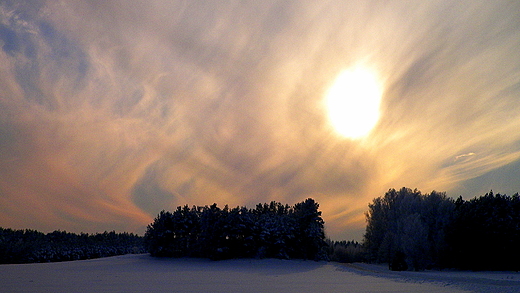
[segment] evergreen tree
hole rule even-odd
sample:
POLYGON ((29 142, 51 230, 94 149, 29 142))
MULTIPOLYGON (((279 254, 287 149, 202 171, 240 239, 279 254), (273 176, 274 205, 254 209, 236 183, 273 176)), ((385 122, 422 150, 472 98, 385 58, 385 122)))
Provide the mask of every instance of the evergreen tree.
POLYGON ((321 216, 321 211, 319 211, 319 204, 310 198, 303 202, 295 205, 293 214, 298 224, 298 228, 296 236, 298 240, 298 246, 301 247, 301 257, 305 259, 323 259, 327 257, 323 254, 326 254, 325 249, 326 246, 324 228, 324 222, 321 216))
POLYGON ((62 231, 56 231, 46 234, 32 230, 16 230, 0 228, 0 263, 20 263, 43 262, 68 261, 118 255, 130 253, 141 253, 145 251, 142 237, 129 233, 104 232, 91 235, 83 233, 79 235, 62 231))
POLYGON ((268 204, 258 204, 254 210, 249 210, 245 207, 238 207, 231 209, 226 205, 222 210, 215 204, 203 207, 194 207, 190 209, 186 206, 177 208, 173 213, 162 211, 148 228, 145 237, 151 256, 161 256, 178 257, 182 256, 205 257, 216 260, 221 259, 247 257, 260 257, 322 259, 326 258, 324 223, 318 210, 319 205, 312 199, 307 200, 292 207, 274 201, 268 204))
POLYGON ((175 244, 174 225, 173 214, 169 212, 162 210, 152 224, 148 225, 147 230, 145 234, 145 238, 149 251, 152 256, 175 256, 175 244))
POLYGON ((456 267, 475 270, 520 270, 520 253, 518 249, 520 245, 520 202, 518 194, 511 196, 495 194, 491 191, 483 196, 466 201, 460 198, 456 201, 456 218, 449 235, 449 244, 453 249, 452 258, 456 267))

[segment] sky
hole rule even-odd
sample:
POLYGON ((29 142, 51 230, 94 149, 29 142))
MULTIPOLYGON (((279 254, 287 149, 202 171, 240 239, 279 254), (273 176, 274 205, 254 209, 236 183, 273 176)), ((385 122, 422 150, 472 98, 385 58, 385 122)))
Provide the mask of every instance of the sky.
POLYGON ((417 188, 423 192, 446 191, 448 196, 468 199, 492 191, 511 195, 520 189, 520 1, 457 0, 407 1, 353 0, 301 1, 210 1, 206 0, 166 1, 1 1, 0 13, 0 226, 21 229, 29 228, 47 232, 59 229, 74 232, 126 231, 142 234, 160 210, 172 210, 180 205, 254 206, 272 200, 292 205, 310 197, 319 202, 329 238, 362 240, 368 204, 391 188, 417 188), (377 77, 382 92, 377 123, 365 137, 353 139, 340 134, 331 122, 325 100, 329 90, 340 73, 357 66, 370 69, 377 77))

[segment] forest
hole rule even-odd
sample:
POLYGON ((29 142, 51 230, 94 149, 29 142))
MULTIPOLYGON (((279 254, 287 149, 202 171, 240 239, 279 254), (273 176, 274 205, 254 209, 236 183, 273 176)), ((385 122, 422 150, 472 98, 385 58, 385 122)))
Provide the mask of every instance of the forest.
POLYGON ((452 268, 474 270, 520 270, 520 199, 518 193, 512 196, 490 193, 466 201, 460 197, 455 200, 446 196, 444 192, 433 192, 422 195, 420 191, 402 187, 400 190, 390 189, 384 196, 373 199, 366 214, 367 224, 363 244, 366 255, 366 261, 373 262, 388 263, 391 270, 422 270, 432 268, 452 268))
POLYGON ((367 223, 363 241, 333 241, 326 238, 323 221, 318 203, 310 198, 293 206, 276 202, 259 204, 253 209, 225 206, 221 208, 214 204, 210 206, 180 206, 172 212, 162 210, 147 228, 144 237, 129 233, 108 232, 93 234, 76 234, 58 230, 47 234, 32 230, 16 230, 0 228, 0 263, 21 263, 77 260, 133 253, 148 253, 156 257, 196 257, 216 260, 236 258, 269 258, 327 260, 341 262, 357 262, 388 263, 391 270, 459 269, 468 270, 520 270, 520 195, 509 196, 491 192, 469 200, 449 198, 444 192, 423 193, 404 187, 399 190, 391 189, 382 196, 372 200, 365 215, 367 223))
POLYGON ((135 253, 146 253, 143 243, 143 237, 130 233, 124 233, 108 232, 92 234, 83 233, 77 234, 61 231, 56 231, 46 234, 33 230, 17 230, 0 228, 0 264, 17 263, 52 262, 66 261, 88 259, 135 253))
POLYGON ((310 198, 293 206, 285 205, 274 201, 269 204, 258 204, 254 210, 243 207, 230 208, 226 205, 222 210, 216 204, 202 207, 179 207, 173 212, 162 211, 147 229, 145 236, 145 240, 151 256, 182 257, 201 257, 216 260, 234 258, 255 258, 312 259, 316 260, 327 259, 324 226, 324 222, 318 209, 319 205, 314 200, 310 198))

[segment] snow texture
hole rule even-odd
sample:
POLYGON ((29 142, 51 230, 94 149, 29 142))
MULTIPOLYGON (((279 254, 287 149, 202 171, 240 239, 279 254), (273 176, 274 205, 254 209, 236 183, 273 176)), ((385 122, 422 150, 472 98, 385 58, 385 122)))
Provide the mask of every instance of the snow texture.
POLYGON ((154 258, 147 255, 125 255, 106 258, 56 263, 0 265, 0 291, 5 292, 252 292, 418 292, 438 293, 445 292, 520 292, 520 274, 514 272, 490 273, 445 271, 441 272, 391 272, 384 266, 361 264, 343 264, 297 260, 264 259, 260 260, 244 259, 220 261, 213 261, 202 259, 188 259, 154 258))

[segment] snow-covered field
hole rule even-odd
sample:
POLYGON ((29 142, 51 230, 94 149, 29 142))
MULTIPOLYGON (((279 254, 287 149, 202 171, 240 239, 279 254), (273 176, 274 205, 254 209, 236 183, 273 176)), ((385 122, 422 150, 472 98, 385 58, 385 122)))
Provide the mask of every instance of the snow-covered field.
POLYGON ((313 261, 264 259, 265 260, 241 260, 213 261, 197 259, 158 259, 145 255, 125 255, 114 257, 80 261, 56 263, 12 265, 0 265, 0 292, 249 292, 426 292, 430 293, 441 292, 520 292, 520 274, 515 272, 484 273, 468 272, 390 272, 384 266, 361 264, 348 265, 313 261))

